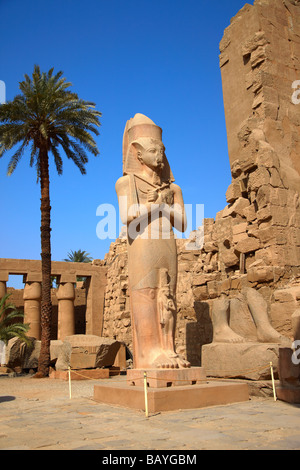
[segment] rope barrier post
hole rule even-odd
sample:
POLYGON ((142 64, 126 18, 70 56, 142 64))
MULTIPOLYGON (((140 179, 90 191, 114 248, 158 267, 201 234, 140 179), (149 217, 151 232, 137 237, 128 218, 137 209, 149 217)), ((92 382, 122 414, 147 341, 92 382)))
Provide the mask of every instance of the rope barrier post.
POLYGON ((71 369, 69 365, 68 369, 69 383, 69 396, 70 400, 72 398, 71 385, 71 369))
POLYGON ((271 361, 270 363, 271 375, 272 381, 273 391, 274 401, 277 401, 275 386, 274 376, 273 369, 273 365, 271 361))
POLYGON ((144 386, 145 402, 145 415, 147 419, 148 417, 148 402, 147 385, 147 375, 145 371, 144 373, 144 386))

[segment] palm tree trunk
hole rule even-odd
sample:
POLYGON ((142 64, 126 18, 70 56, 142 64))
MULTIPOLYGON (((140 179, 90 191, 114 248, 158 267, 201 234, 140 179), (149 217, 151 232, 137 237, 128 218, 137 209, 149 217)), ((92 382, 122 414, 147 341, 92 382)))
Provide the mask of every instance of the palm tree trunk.
POLYGON ((40 148, 39 158, 40 168, 41 205, 41 253, 42 275, 42 287, 41 310, 41 348, 38 365, 38 372, 35 376, 44 377, 49 376, 51 327, 52 319, 51 285, 51 240, 50 213, 51 209, 50 202, 49 179, 49 170, 48 153, 46 145, 40 148))

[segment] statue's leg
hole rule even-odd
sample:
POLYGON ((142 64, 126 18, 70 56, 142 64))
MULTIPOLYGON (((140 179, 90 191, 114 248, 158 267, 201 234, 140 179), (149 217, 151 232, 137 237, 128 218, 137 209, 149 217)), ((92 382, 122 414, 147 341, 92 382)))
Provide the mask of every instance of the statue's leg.
POLYGON ((268 315, 268 311, 267 304, 263 297, 259 292, 252 288, 247 288, 242 291, 246 298, 252 316, 257 329, 257 337, 260 342, 271 343, 280 343, 284 345, 290 346, 290 339, 282 335, 275 330, 272 326, 269 319, 268 315))
POLYGON ((236 343, 243 342, 246 340, 244 338, 237 334, 231 329, 229 325, 230 305, 230 301, 225 296, 220 298, 213 301, 212 310, 213 334, 213 341, 215 342, 236 343))
POLYGON ((161 368, 190 367, 189 363, 178 356, 174 348, 174 342, 176 315, 176 308, 169 323, 163 326, 161 323, 159 303, 162 301, 158 297, 162 287, 160 276, 162 270, 166 274, 167 284, 175 303, 176 282, 177 272, 176 245, 174 240, 137 240, 129 246, 129 277, 131 310, 133 330, 134 350, 134 368, 161 368), (164 339, 161 334, 165 334, 164 339), (166 330, 162 331, 165 326, 166 330))
POLYGON ((137 368, 146 368, 153 367, 154 360, 160 352, 161 348, 159 330, 157 322, 157 289, 145 288, 146 289, 132 290, 131 293, 131 309, 133 321, 132 320, 134 330, 133 334, 134 344, 134 366, 137 368))

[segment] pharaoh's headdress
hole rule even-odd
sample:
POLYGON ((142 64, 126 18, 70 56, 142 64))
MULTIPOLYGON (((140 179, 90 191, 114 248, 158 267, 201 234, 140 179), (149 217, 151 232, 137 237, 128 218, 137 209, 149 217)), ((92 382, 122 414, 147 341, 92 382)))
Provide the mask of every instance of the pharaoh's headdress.
MULTIPOLYGON (((127 121, 124 132, 123 139, 123 175, 132 174, 139 174, 141 171, 141 164, 137 158, 132 144, 142 138, 149 137, 162 142, 162 129, 146 116, 138 113, 132 118, 127 121)), ((164 168, 162 176, 162 180, 167 181, 174 181, 174 178, 168 162, 166 156, 164 156, 164 168)))

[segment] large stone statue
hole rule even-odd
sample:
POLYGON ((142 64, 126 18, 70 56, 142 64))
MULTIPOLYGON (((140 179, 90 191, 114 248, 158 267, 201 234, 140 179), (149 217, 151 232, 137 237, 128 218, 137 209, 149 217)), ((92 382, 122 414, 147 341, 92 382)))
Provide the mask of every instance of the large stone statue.
POLYGON ((191 365, 176 353, 174 343, 176 318, 177 255, 173 227, 183 232, 186 225, 186 219, 182 195, 180 187, 174 183, 174 179, 165 154, 165 150, 162 140, 162 130, 147 117, 141 114, 137 114, 126 123, 123 140, 123 176, 117 181, 116 186, 122 222, 127 225, 129 282, 135 368, 180 368, 187 367, 191 365))

